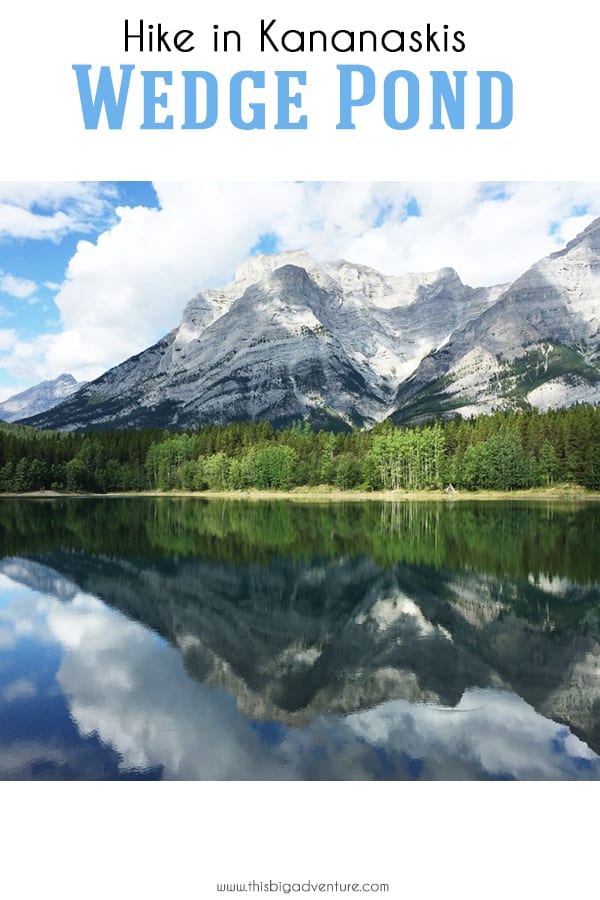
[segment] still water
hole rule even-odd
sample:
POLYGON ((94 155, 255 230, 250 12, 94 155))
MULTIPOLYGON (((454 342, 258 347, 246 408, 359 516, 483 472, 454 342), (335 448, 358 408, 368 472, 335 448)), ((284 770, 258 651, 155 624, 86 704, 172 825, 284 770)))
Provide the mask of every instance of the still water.
POLYGON ((255 503, 170 498, 19 500, 0 498, 0 779, 600 779, 600 506, 514 503, 362 503, 307 505, 280 501, 255 503))

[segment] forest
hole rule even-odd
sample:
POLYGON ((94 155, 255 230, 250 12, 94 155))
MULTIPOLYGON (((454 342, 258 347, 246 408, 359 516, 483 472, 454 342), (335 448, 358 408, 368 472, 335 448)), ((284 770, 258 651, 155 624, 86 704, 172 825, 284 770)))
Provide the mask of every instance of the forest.
POLYGON ((327 485, 340 490, 434 490, 452 486, 458 490, 513 490, 562 484, 579 485, 589 490, 600 490, 600 408, 583 405, 552 411, 501 412, 470 419, 459 418, 412 427, 398 427, 387 421, 370 430, 337 434, 314 430, 301 422, 282 431, 263 421, 203 427, 177 432, 155 429, 117 430, 89 433, 69 433, 42 431, 16 425, 0 425, 0 493, 46 490, 99 493, 142 490, 233 491, 253 489, 280 490, 327 485))

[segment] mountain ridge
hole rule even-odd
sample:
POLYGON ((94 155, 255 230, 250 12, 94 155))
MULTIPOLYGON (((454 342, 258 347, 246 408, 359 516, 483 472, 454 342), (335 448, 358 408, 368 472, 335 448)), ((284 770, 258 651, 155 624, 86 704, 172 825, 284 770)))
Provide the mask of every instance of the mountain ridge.
POLYGON ((458 329, 441 352, 423 360, 409 379, 400 386, 396 398, 397 409, 392 418, 399 423, 417 421, 430 415, 453 411, 463 415, 477 414, 529 405, 543 410, 556 406, 567 406, 577 402, 600 403, 600 293, 600 222, 599 218, 562 249, 536 262, 507 288, 494 304, 477 319, 458 329))
POLYGON ((389 417, 397 423, 417 423, 431 418, 488 413, 498 409, 547 408, 581 402, 600 403, 600 218, 561 249, 538 261, 510 284, 471 288, 448 266, 433 272, 386 276, 371 267, 343 261, 320 263, 301 250, 251 257, 238 266, 235 280, 221 288, 202 291, 186 302, 180 324, 153 345, 112 368, 49 411, 22 420, 37 427, 71 431, 148 426, 175 428, 265 419, 280 427, 299 420, 330 428, 369 427, 389 417))
POLYGON ((55 378, 43 381, 11 396, 0 404, 0 421, 11 423, 30 416, 46 412, 63 401, 68 396, 80 389, 82 385, 70 373, 64 373, 55 378))
POLYGON ((265 418, 281 426, 302 419, 327 427, 369 426, 386 417, 401 378, 412 371, 425 352, 440 344, 457 323, 475 315, 492 302, 499 289, 474 289, 464 285, 454 270, 446 268, 429 274, 388 277, 371 268, 344 263, 320 265, 301 253, 289 253, 251 259, 238 269, 238 279, 220 290, 200 292, 186 304, 181 323, 151 347, 121 363, 81 389, 58 408, 26 421, 39 427, 73 430, 153 424, 174 427, 265 418))

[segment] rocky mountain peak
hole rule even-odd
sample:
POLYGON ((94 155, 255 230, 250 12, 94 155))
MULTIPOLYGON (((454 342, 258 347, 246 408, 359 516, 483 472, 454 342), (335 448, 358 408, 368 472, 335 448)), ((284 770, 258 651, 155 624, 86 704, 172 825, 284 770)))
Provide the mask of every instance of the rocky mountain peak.
POLYGON ((44 381, 12 396, 0 404, 0 419, 6 422, 13 422, 26 417, 44 413, 57 405, 82 387, 70 373, 64 373, 53 379, 44 381))
POLYGON ((281 426, 300 419, 331 428, 368 427, 392 414, 399 421, 418 421, 457 413, 470 415, 502 408, 512 409, 600 401, 600 220, 594 221, 562 251, 537 262, 510 286, 472 288, 464 284, 452 266, 430 272, 387 275, 369 266, 342 260, 322 264, 300 250, 249 257, 238 269, 236 280, 219 289, 204 290, 187 303, 180 326, 147 350, 117 366, 51 412, 33 418, 29 424, 66 430, 153 425, 176 427, 265 419, 281 426))
POLYGON ((297 291, 300 297, 307 291, 312 292, 317 284, 309 273, 309 269, 304 266, 300 266, 292 263, 287 263, 272 270, 266 279, 269 284, 277 287, 281 287, 290 291, 297 291))
POLYGON ((235 283, 243 290, 247 286, 260 280, 275 270, 291 264, 309 270, 314 264, 309 254, 302 250, 289 250, 270 254, 259 254, 248 257, 237 267, 235 275, 235 283))

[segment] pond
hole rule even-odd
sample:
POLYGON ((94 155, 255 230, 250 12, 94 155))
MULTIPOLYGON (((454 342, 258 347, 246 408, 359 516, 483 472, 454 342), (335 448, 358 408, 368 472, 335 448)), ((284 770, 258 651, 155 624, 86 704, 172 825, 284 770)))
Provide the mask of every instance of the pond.
POLYGON ((0 499, 0 779, 211 779, 216 780, 599 779, 600 767, 600 505, 516 502, 407 502, 304 503, 168 498, 0 499))

